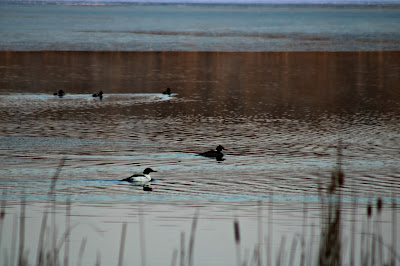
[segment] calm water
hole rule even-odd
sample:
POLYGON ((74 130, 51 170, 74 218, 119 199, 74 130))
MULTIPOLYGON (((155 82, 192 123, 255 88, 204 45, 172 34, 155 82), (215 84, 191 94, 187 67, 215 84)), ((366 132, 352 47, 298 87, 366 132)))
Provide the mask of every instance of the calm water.
POLYGON ((340 6, 304 7, 249 6, 183 5, 153 5, 127 4, 103 5, 61 4, 30 4, 0 3, 0 50, 94 50, 165 51, 357 51, 400 50, 400 9, 396 6, 388 8, 362 6, 344 8, 340 6))
POLYGON ((16 265, 21 242, 31 265, 35 264, 40 237, 44 237, 45 250, 54 246, 52 232, 56 228, 60 251, 59 261, 64 262, 64 254, 71 265, 117 265, 120 258, 125 265, 189 265, 190 237, 194 218, 198 217, 193 248, 193 265, 237 265, 237 257, 251 265, 258 265, 258 249, 263 265, 316 265, 321 255, 341 251, 334 257, 348 265, 388 264, 393 259, 390 250, 399 247, 400 131, 400 8, 317 6, 312 7, 169 5, 120 5, 13 4, 1 2, 0 7, 0 193, 5 212, 4 220, 0 217, 0 265, 16 265), (155 169, 151 192, 119 180, 147 167, 155 169), (344 185, 332 195, 326 193, 332 187, 331 176, 339 161, 344 174, 344 185), (220 145, 227 148, 224 162, 196 155, 220 145), (65 158, 55 188, 57 207, 50 210, 49 192, 56 169, 65 158), (233 222, 239 220, 240 246, 235 245, 233 222), (42 217, 48 211, 56 216, 49 215, 46 229, 41 235, 42 217), (51 94, 61 89, 67 93, 62 99, 51 94), (90 95, 101 90, 105 93, 103 100, 90 95), (168 87, 172 88, 172 97, 160 94, 168 87), (333 201, 331 216, 327 215, 329 198, 333 201), (126 236, 124 249, 120 248, 122 232, 126 236), (66 242, 61 241, 69 228, 71 232, 66 242), (372 206, 372 216, 367 217, 367 205, 372 206), (383 209, 378 208, 377 198, 383 200, 383 209), (71 199, 70 214, 65 201, 71 199), (325 236, 334 237, 327 242, 325 236))
MULTIPOLYGON (((0 185, 7 203, 2 252, 12 261, 12 239, 17 238, 18 222, 22 199, 26 199, 26 248, 30 250, 31 261, 35 261, 42 215, 45 210, 52 178, 62 158, 66 158, 55 189, 58 202, 57 213, 59 237, 65 229, 65 200, 72 200, 70 224, 74 226, 71 236, 70 264, 78 264, 81 239, 88 238, 83 263, 93 265, 97 261, 104 265, 118 264, 122 223, 128 223, 124 262, 139 264, 144 257, 147 265, 170 265, 176 249, 178 264, 180 259, 182 231, 187 251, 193 216, 200 211, 194 253, 194 265, 234 265, 237 254, 233 231, 233 218, 239 219, 242 238, 240 251, 242 259, 250 262, 257 243, 261 243, 263 261, 267 261, 266 250, 271 249, 273 264, 278 264, 281 245, 285 251, 284 263, 289 263, 289 256, 295 249, 294 262, 299 265, 304 253, 307 261, 315 263, 318 257, 318 246, 324 225, 321 203, 327 196, 318 194, 330 187, 330 176, 337 163, 338 144, 342 143, 342 168, 345 174, 345 181, 341 193, 341 230, 343 234, 343 260, 347 262, 352 257, 361 265, 361 253, 368 250, 364 237, 371 231, 382 236, 387 246, 395 246, 400 236, 396 221, 400 209, 390 207, 393 201, 399 203, 398 193, 400 186, 400 52, 343 53, 339 52, 275 53, 131 52, 1 52, 0 57, 0 185), (144 191, 141 187, 123 183, 118 180, 147 167, 155 169, 152 193, 144 191), (195 155, 200 152, 215 148, 220 143, 227 149, 225 160, 221 162, 195 155), (375 209, 377 197, 383 199, 384 209, 380 215, 375 209), (366 219, 366 204, 373 204, 373 217, 366 219), (100 90, 105 92, 104 99, 92 98, 91 94, 100 90), (62 98, 51 95, 60 88, 68 93, 62 98), (160 93, 170 86, 174 94, 169 97, 160 93), (355 254, 350 252, 351 238, 355 241, 355 254)), ((390 255, 386 247, 382 259, 387 262, 390 255)))

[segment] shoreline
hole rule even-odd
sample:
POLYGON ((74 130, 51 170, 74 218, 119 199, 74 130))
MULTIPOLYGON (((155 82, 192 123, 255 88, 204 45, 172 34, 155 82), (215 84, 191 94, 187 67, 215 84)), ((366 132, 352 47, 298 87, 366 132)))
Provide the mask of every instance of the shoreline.
POLYGON ((315 54, 327 53, 331 54, 336 53, 340 54, 341 53, 345 54, 356 53, 400 53, 400 50, 365 50, 333 51, 279 51, 203 51, 175 50, 157 50, 152 51, 148 50, 134 50, 130 51, 124 50, 0 50, 0 54, 9 53, 215 53, 238 54, 258 53, 273 54, 277 54, 296 53, 300 54, 309 53, 317 53, 315 54))
POLYGON ((141 2, 136 0, 131 2, 125 1, 112 1, 108 0, 93 2, 83 0, 81 1, 77 0, 57 1, 55 2, 42 0, 32 1, 23 0, 17 1, 8 0, 0 3, 1 4, 11 4, 34 5, 56 5, 79 6, 195 6, 208 7, 206 6, 215 7, 253 7, 257 8, 260 7, 283 8, 287 7, 292 8, 400 8, 400 3, 394 3, 391 1, 373 1, 375 2, 368 1, 356 3, 356 2, 337 1, 332 3, 325 2, 319 3, 301 3, 294 1, 289 1, 285 3, 281 3, 278 1, 272 2, 254 1, 249 3, 243 2, 226 2, 222 1, 218 2, 212 1, 207 2, 195 1, 191 2, 175 1, 155 1, 141 2))

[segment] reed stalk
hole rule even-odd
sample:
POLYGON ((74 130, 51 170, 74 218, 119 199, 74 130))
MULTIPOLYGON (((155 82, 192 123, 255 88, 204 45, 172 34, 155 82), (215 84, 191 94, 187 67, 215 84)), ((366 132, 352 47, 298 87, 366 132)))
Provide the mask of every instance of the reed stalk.
POLYGON ((306 200, 306 196, 304 194, 303 207, 303 232, 302 232, 303 234, 301 238, 301 257, 300 266, 304 266, 305 265, 305 261, 306 243, 305 237, 307 233, 306 230, 307 224, 308 208, 306 200))
POLYGON ((19 249, 18 262, 18 266, 22 266, 25 265, 24 247, 25 241, 25 207, 26 202, 24 196, 21 201, 21 208, 20 221, 19 226, 20 224, 19 233, 19 249))
MULTIPOLYGON (((5 208, 6 204, 6 200, 7 192, 5 189, 2 194, 2 199, 0 211, 0 235, 1 237, 2 233, 3 225, 5 219, 6 213, 5 208)), ((0 252, 1 250, 2 238, 0 237, 0 252)))
MULTIPOLYGON (((397 210, 396 202, 396 198, 394 194, 392 197, 392 202, 391 206, 392 210, 392 250, 395 251, 397 250, 397 217, 396 208, 397 210)), ((392 252, 391 257, 391 261, 390 265, 395 266, 396 264, 396 260, 394 252, 392 252)))
POLYGON ((258 266, 262 266, 262 254, 261 250, 262 246, 262 239, 263 234, 262 227, 262 202, 260 199, 258 202, 258 216, 257 214, 258 220, 258 245, 257 249, 258 259, 258 266))
MULTIPOLYGON (((371 226, 371 222, 372 218, 371 217, 372 215, 370 210, 372 209, 371 204, 372 203, 368 203, 367 210, 367 236, 366 243, 366 249, 367 251, 370 250, 370 246, 372 246, 371 241, 371 237, 368 236, 373 236, 372 235, 371 226)), ((366 260, 365 265, 368 266, 370 263, 370 252, 366 252, 366 260)))
POLYGON ((365 265, 366 261, 366 259, 364 255, 365 245, 365 233, 366 235, 365 228, 365 224, 363 221, 362 226, 361 236, 360 249, 360 255, 361 265, 365 265))
MULTIPOLYGON (((260 258, 259 250, 259 246, 260 245, 256 244, 253 250, 253 258, 252 256, 251 264, 249 265, 253 265, 252 261, 253 263, 254 261, 254 265, 259 265, 259 256, 260 258)), ((244 262, 243 264, 245 264, 244 262)))
POLYGON ((37 261, 36 265, 43 265, 44 256, 44 252, 43 245, 45 232, 47 221, 47 219, 48 213, 46 209, 43 214, 41 226, 41 230, 40 231, 38 244, 37 253, 37 261))
POLYGON ((289 262, 288 264, 289 266, 293 265, 294 260, 296 251, 297 243, 297 239, 298 239, 297 235, 295 235, 292 241, 292 244, 291 249, 289 262))
POLYGON ((234 222, 234 237, 236 245, 236 249, 237 263, 238 266, 241 266, 241 256, 240 239, 240 234, 239 223, 237 219, 235 217, 234 222))
MULTIPOLYGON (((382 219, 381 213, 382 215, 383 202, 381 198, 378 198, 376 203, 377 213, 377 219, 375 227, 376 227, 377 236, 380 240, 382 236, 382 231, 381 226, 382 222, 381 217, 382 219)), ((379 245, 378 252, 379 261, 379 265, 383 265, 383 256, 384 258, 383 251, 383 246, 381 245, 379 245)))
POLYGON ((314 222, 311 226, 311 236, 309 252, 307 261, 307 265, 312 265, 313 257, 313 252, 312 252, 314 244, 314 234, 315 230, 315 226, 314 222))
POLYGON ((64 266, 68 266, 69 250, 69 244, 70 226, 71 208, 71 202, 69 198, 68 197, 66 204, 66 229, 67 233, 65 239, 64 259, 64 266))
POLYGON ((16 241, 17 237, 16 238, 17 233, 17 229, 18 219, 16 213, 13 218, 13 223, 12 236, 15 236, 12 239, 11 247, 10 264, 13 265, 14 265, 15 257, 16 245, 17 245, 16 241))
POLYGON ((350 232, 351 238, 350 249, 349 260, 350 258, 349 264, 350 266, 354 266, 355 246, 355 223, 356 215, 357 203, 357 199, 356 192, 354 188, 354 183, 352 186, 353 195, 354 199, 352 203, 352 213, 351 230, 351 234, 350 232))
POLYGON ((119 255, 118 266, 123 266, 123 259, 125 243, 126 231, 127 224, 125 222, 122 227, 121 237, 120 246, 120 251, 119 255))
POLYGON ((181 241, 181 245, 180 260, 180 266, 184 266, 185 250, 185 233, 183 232, 181 232, 181 238, 179 239, 181 239, 180 243, 181 241))
POLYGON ((189 241, 188 256, 188 265, 191 266, 193 265, 193 258, 195 235, 198 219, 199 212, 197 210, 193 218, 190 237, 189 241))
POLYGON ((267 248, 267 266, 272 266, 272 252, 273 232, 273 192, 271 189, 270 194, 268 216, 268 229, 267 248))
POLYGON ((175 266, 176 264, 177 259, 178 251, 179 250, 175 249, 173 251, 171 263, 171 266, 175 266))
POLYGON ((79 252, 77 265, 80 266, 82 265, 83 254, 84 254, 85 249, 87 241, 87 237, 83 238, 80 246, 79 252))
POLYGON ((141 258, 141 264, 142 266, 146 266, 146 247, 145 236, 144 219, 141 205, 139 205, 138 213, 139 217, 138 216, 139 222, 139 230, 140 240, 141 258))
POLYGON ((248 249, 245 249, 244 254, 241 265, 244 266, 248 265, 245 263, 247 262, 250 255, 248 254, 250 253, 248 249))
POLYGON ((286 239, 286 237, 284 236, 282 236, 281 240, 279 253, 277 258, 276 265, 279 266, 283 263, 283 255, 285 247, 286 239))
POLYGON ((96 256, 96 261, 95 265, 98 266, 102 265, 101 264, 100 261, 101 263, 101 255, 99 251, 97 251, 96 256))
POLYGON ((376 265, 375 261, 376 253, 376 237, 377 237, 375 232, 372 231, 371 234, 371 248, 370 255, 371 261, 371 265, 376 265))

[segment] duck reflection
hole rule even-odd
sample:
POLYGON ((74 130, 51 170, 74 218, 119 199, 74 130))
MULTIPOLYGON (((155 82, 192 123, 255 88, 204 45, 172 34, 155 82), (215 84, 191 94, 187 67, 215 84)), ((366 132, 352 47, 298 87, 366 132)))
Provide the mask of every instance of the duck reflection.
POLYGON ((151 184, 146 184, 144 185, 143 186, 143 190, 146 191, 152 191, 153 190, 151 186, 149 185, 151 184))
POLYGON ((142 187, 143 189, 143 191, 153 191, 153 189, 150 183, 151 182, 156 182, 153 180, 149 182, 138 181, 130 182, 129 182, 130 184, 129 185, 136 187, 142 187))

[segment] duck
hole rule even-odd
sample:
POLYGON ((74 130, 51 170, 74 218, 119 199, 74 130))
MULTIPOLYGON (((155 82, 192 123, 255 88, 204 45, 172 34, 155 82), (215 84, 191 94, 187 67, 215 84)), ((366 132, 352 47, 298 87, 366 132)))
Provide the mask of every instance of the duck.
POLYGON ((166 95, 170 96, 172 93, 171 94, 171 89, 169 88, 167 88, 166 91, 163 92, 164 95, 166 95))
POLYGON ((121 180, 121 181, 134 182, 150 182, 152 179, 150 175, 151 172, 158 172, 150 168, 146 168, 143 172, 142 174, 134 174, 131 176, 127 178, 121 180))
POLYGON ((103 92, 101 91, 98 92, 100 93, 96 93, 92 94, 92 97, 99 97, 101 100, 103 97, 103 92))
POLYGON ((65 92, 63 90, 59 90, 59 91, 52 94, 55 96, 63 97, 65 94, 65 92))
POLYGON ((201 156, 208 157, 212 157, 217 159, 218 160, 222 160, 222 157, 225 155, 221 152, 226 148, 222 147, 224 146, 218 145, 215 150, 210 150, 206 152, 198 154, 201 156))

